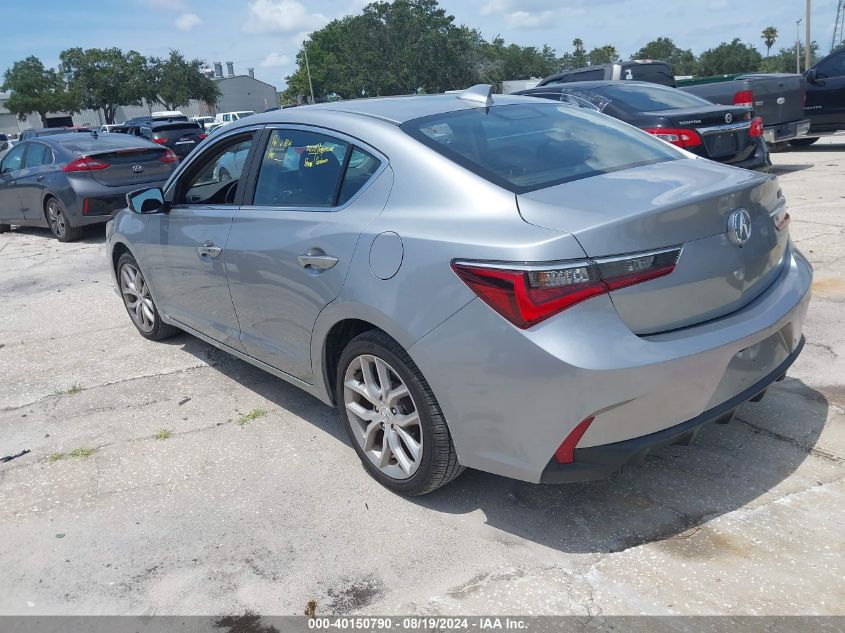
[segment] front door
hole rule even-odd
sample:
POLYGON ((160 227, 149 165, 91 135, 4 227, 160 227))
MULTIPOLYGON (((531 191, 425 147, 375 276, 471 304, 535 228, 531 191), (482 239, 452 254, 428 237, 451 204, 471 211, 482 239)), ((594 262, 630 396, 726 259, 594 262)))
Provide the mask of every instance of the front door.
POLYGON ((830 56, 819 63, 816 67, 816 83, 808 83, 806 96, 805 113, 812 117, 812 131, 836 131, 845 129, 845 50, 830 56))
POLYGON ((21 200, 17 190, 17 180, 22 170, 26 144, 19 144, 12 148, 0 162, 0 222, 14 225, 23 219, 21 200))
POLYGON ((197 156, 178 179, 170 185, 164 195, 170 206, 169 212, 147 216, 144 262, 159 305, 169 317, 215 340, 242 351, 239 341, 239 327, 228 288, 223 255, 232 224, 233 215, 237 212, 241 185, 240 174, 255 137, 256 131, 246 131, 223 138, 197 156), (228 177, 220 177, 225 166, 228 177))
POLYGON ((340 293, 362 229, 383 210, 393 178, 385 159, 372 149, 357 146, 355 141, 336 134, 298 127, 267 130, 260 158, 254 160, 258 173, 234 219, 225 254, 230 289, 241 329, 241 342, 249 355, 306 382, 313 383, 310 348, 312 330, 320 311, 340 293))

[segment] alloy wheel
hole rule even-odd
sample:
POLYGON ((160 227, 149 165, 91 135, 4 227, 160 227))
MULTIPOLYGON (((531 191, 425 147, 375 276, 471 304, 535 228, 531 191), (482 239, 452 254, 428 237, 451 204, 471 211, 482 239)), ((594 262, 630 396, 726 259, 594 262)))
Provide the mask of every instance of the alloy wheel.
POLYGON ((364 453, 377 468, 387 476, 396 479, 409 479, 419 468, 423 453, 423 438, 419 412, 407 386, 396 371, 382 358, 367 354, 357 356, 347 367, 344 378, 344 403, 354 435, 364 453))
POLYGON ((51 229, 57 237, 61 238, 64 237, 66 230, 65 216, 55 201, 51 200, 48 204, 47 209, 48 222, 51 229))
POLYGON ((127 309, 132 320, 141 331, 148 333, 154 329, 156 322, 155 311, 149 288, 141 272, 134 265, 127 263, 121 268, 120 277, 121 292, 127 309))

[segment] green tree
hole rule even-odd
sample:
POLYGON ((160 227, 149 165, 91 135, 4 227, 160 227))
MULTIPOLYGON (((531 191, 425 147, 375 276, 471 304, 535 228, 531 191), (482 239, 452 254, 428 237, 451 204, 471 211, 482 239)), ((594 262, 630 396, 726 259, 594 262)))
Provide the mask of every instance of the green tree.
POLYGON ((696 73, 696 60, 694 55, 691 50, 679 48, 669 37, 658 37, 657 39, 650 41, 632 55, 632 59, 648 59, 664 61, 671 65, 676 75, 692 75, 696 73))
POLYGON ((19 120, 24 121, 30 113, 37 112, 41 118, 42 125, 47 126, 46 115, 51 112, 63 112, 72 113, 80 111, 80 104, 77 96, 68 91, 66 83, 60 73, 54 69, 44 67, 43 63, 35 56, 29 56, 23 60, 15 62, 12 67, 5 71, 2 89, 12 93, 6 103, 7 110, 17 115, 19 120))
POLYGON ((557 70, 557 59, 554 49, 546 45, 541 49, 529 46, 525 47, 514 44, 506 45, 503 38, 498 36, 491 42, 481 42, 479 77, 482 82, 496 84, 506 80, 548 76, 557 70))
MULTIPOLYGON (((787 48, 782 48, 775 54, 763 60, 761 68, 764 72, 773 72, 794 73, 796 70, 796 55, 794 46, 787 48)), ((815 64, 819 60, 818 43, 813 41, 810 48, 811 56, 811 64, 815 64)), ((802 67, 803 69, 805 45, 801 44, 799 52, 802 67)))
MULTIPOLYGON (((334 20, 321 29, 310 34, 306 46, 315 95, 319 101, 333 94, 349 97, 404 94, 422 92, 438 92, 465 87, 478 81, 479 71, 484 67, 483 40, 478 32, 455 24, 453 17, 440 8, 436 0, 396 0, 392 2, 375 2, 366 6, 361 14, 347 16, 334 20)), ((309 94, 304 51, 297 54, 297 70, 286 78, 288 86, 285 95, 289 97, 309 94)))
POLYGON ((589 59, 583 43, 583 39, 576 38, 572 41, 573 51, 571 54, 571 60, 575 68, 587 66, 589 59))
POLYGON ((743 43, 739 38, 735 38, 729 43, 722 43, 718 46, 703 52, 699 58, 699 72, 703 75, 715 75, 730 74, 756 71, 760 69, 762 61, 762 56, 753 46, 743 43))
POLYGON ((152 79, 147 58, 134 51, 124 52, 118 48, 102 49, 92 49, 72 48, 62 52, 60 69, 70 89, 79 99, 83 107, 103 111, 106 122, 112 125, 117 108, 122 105, 140 105, 144 98, 153 99, 155 95, 152 89, 152 79))
POLYGON ((763 39, 765 45, 767 50, 766 57, 769 57, 771 48, 774 44, 778 37, 778 30, 773 26, 769 26, 764 28, 761 34, 761 39, 763 39))
POLYGON ((215 106, 220 96, 220 90, 214 81, 202 72, 205 62, 199 59, 186 60, 183 55, 176 50, 172 50, 166 59, 151 58, 149 61, 151 70, 152 84, 149 90, 164 107, 169 110, 175 110, 187 104, 192 99, 202 100, 210 106, 215 106))
POLYGON ((596 65, 607 64, 619 61, 620 58, 616 48, 610 44, 592 49, 588 54, 589 65, 596 65))

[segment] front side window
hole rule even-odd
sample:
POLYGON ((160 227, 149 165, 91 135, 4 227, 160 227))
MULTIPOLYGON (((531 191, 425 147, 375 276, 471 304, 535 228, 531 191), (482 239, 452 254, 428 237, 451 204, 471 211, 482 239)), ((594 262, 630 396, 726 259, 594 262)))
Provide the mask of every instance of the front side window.
POLYGON ((0 167, 3 173, 7 173, 17 171, 22 168, 22 160, 26 145, 17 145, 9 151, 2 161, 2 167, 0 167))
POLYGON ((31 143, 26 155, 24 168, 32 168, 41 166, 52 162, 52 153, 49 147, 41 143, 31 143))
POLYGON ((679 159, 684 155, 669 145, 614 119, 588 110, 550 102, 506 105, 449 112, 407 121, 400 128, 414 138, 458 164, 494 183, 516 193, 524 193, 566 182, 644 165, 679 159))
POLYGON ((259 206, 285 206, 332 207, 335 203, 349 145, 345 142, 319 133, 296 130, 274 130, 262 157, 253 203, 259 206))
POLYGON ((234 204, 235 193, 253 141, 253 134, 241 136, 217 144, 211 148, 199 159, 196 167, 190 170, 186 181, 177 187, 176 200, 177 204, 234 204))
POLYGON ((821 78, 827 78, 832 77, 845 76, 845 50, 819 64, 817 68, 817 76, 821 78))

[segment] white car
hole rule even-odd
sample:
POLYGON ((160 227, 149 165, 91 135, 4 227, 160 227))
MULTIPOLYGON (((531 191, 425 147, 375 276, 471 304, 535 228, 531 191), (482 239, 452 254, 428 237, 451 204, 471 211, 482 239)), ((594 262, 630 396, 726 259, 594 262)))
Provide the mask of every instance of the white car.
POLYGON ((225 124, 233 122, 255 114, 255 111, 236 111, 230 112, 218 113, 215 117, 215 122, 225 124))
POLYGON ((112 133, 115 129, 124 127, 120 124, 102 124, 99 131, 102 133, 112 133))
POLYGON ((206 132, 210 131, 207 127, 215 122, 215 118, 210 116, 196 116, 190 118, 189 121, 198 123, 206 132))

